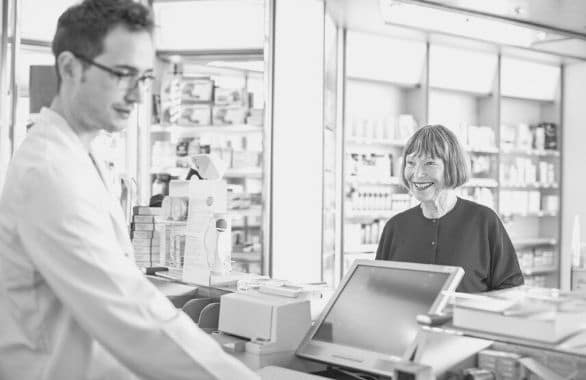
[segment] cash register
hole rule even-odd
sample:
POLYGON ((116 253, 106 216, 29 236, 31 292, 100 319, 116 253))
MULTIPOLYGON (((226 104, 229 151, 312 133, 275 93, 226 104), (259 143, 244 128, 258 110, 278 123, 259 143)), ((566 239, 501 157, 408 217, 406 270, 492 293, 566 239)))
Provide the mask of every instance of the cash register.
MULTIPOLYGON (((444 266, 386 261, 356 260, 312 327, 308 329, 296 351, 297 357, 331 366, 394 378, 417 379, 432 379, 431 368, 411 362, 417 350, 417 335, 420 328, 416 320, 418 315, 439 315, 448 301, 446 294, 455 291, 463 275, 462 268, 444 266)), ((272 367, 260 371, 271 374, 266 378, 277 379, 304 379, 304 373, 292 374, 291 370, 272 367)), ((279 322, 273 318, 266 321, 274 324, 279 322)), ((238 331, 231 330, 233 334, 238 335, 238 331)), ((242 312, 246 308, 238 307, 242 312)), ((241 312, 239 317, 244 318, 241 312)))

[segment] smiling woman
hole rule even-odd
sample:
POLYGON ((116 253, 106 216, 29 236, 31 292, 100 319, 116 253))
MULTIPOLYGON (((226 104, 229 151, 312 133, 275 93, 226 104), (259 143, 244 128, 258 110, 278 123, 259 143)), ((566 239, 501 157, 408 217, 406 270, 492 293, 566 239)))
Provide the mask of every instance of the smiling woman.
POLYGON ((457 197, 455 190, 469 179, 467 163, 463 150, 454 133, 441 125, 429 125, 419 129, 408 141, 404 151, 401 174, 403 182, 420 204, 393 217, 386 223, 377 251, 376 259, 459 266, 465 270, 465 275, 458 289, 465 292, 479 292, 521 285, 524 282, 513 245, 502 223, 494 211, 482 205, 457 197))

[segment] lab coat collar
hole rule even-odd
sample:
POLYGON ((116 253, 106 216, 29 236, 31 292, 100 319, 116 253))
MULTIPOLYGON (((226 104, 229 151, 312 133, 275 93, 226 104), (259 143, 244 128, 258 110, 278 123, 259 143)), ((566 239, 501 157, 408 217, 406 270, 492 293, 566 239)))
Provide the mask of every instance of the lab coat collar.
POLYGON ((56 127, 65 139, 68 146, 75 150, 76 153, 80 155, 80 157, 91 162, 92 158, 101 180, 108 192, 112 193, 112 189, 105 176, 106 172, 103 165, 103 159, 91 146, 89 152, 85 147, 79 137, 62 115, 49 108, 43 107, 40 113, 40 117, 39 122, 51 125, 52 128, 56 127))
POLYGON ((65 140, 64 140, 70 148, 74 149, 76 153, 89 158, 88 153, 89 153, 73 129, 62 115, 49 108, 43 107, 41 110, 39 120, 39 124, 45 124, 54 129, 56 127, 58 131, 65 140))

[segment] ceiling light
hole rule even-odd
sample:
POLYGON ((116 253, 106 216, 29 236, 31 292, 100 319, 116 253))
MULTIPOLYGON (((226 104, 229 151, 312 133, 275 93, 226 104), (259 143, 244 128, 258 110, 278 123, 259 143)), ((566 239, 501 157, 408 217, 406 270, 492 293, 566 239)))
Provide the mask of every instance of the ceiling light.
MULTIPOLYGON (((432 7, 402 2, 395 0, 380 0, 380 6, 383 19, 386 23, 407 26, 425 30, 460 36, 507 45, 530 47, 534 41, 538 40, 539 31, 512 23, 499 20, 432 7)), ((517 7, 519 12, 524 12, 523 8, 517 7)))

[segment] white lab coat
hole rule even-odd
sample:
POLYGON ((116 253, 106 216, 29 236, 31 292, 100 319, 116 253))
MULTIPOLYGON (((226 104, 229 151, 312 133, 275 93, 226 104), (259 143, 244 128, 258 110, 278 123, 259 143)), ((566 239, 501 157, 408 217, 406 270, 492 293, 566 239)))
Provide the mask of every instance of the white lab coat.
POLYGON ((159 380, 184 379, 258 379, 256 375, 221 349, 211 337, 197 328, 185 314, 177 310, 138 270, 119 204, 106 187, 78 137, 59 115, 48 109, 43 109, 38 122, 33 127, 12 160, 0 201, 0 380, 130 379, 135 378, 159 380))

